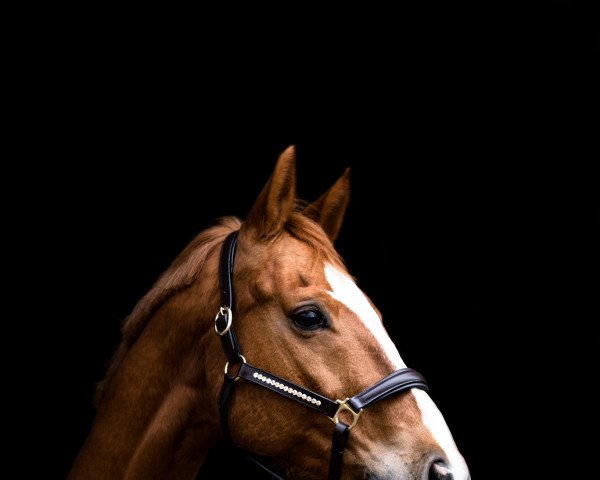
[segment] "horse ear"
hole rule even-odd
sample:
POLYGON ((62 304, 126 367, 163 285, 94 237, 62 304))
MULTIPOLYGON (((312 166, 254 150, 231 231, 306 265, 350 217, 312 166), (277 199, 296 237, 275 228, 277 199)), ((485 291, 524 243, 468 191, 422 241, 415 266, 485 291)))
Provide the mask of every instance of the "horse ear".
POLYGON ((272 175, 259 195, 243 225, 242 229, 251 229, 261 238, 271 237, 280 231, 294 209, 295 199, 295 146, 290 146, 280 155, 272 175))
POLYGON ((344 173, 331 188, 314 202, 304 209, 303 214, 320 224, 330 239, 333 241, 337 238, 350 197, 350 170, 348 167, 344 173))

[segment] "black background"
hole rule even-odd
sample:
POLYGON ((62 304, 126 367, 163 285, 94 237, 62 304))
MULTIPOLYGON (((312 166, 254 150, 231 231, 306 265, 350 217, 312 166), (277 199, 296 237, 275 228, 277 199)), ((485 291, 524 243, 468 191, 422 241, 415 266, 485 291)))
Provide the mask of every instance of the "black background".
POLYGON ((35 279, 45 287, 38 301, 42 359, 34 374, 52 384, 48 409, 49 425, 41 429, 50 446, 46 469, 66 474, 93 420, 92 392, 119 340, 120 322, 189 240, 219 216, 233 214, 243 218, 271 172, 278 153, 291 143, 297 145, 298 193, 305 199, 317 198, 349 165, 352 169, 352 199, 337 246, 360 285, 384 314, 385 323, 406 362, 423 373, 476 479, 505 473, 489 465, 517 458, 532 447, 528 429, 515 419, 525 417, 529 426, 540 422, 534 402, 521 392, 542 388, 551 371, 563 368, 547 357, 560 355, 588 336, 581 321, 594 318, 585 304, 596 294, 586 278, 594 273, 594 237, 598 224, 597 191, 591 169, 598 158, 592 139, 597 138, 596 77, 599 50, 598 35, 586 11, 569 2, 549 2, 540 10, 452 7, 436 7, 418 15, 347 18, 331 12, 266 32, 252 30, 234 48, 216 51, 227 33, 191 35, 188 30, 152 38, 148 25, 140 35, 125 27, 108 35, 66 35, 57 48, 40 45, 37 51, 46 82, 28 90, 35 115, 21 112, 39 133, 25 143, 20 178, 27 180, 22 196, 39 199, 31 213, 17 218, 23 233, 16 237, 33 255, 35 279), (328 38, 313 43, 296 38, 315 29, 328 38), (30 148, 43 155, 36 164, 26 158, 30 148))

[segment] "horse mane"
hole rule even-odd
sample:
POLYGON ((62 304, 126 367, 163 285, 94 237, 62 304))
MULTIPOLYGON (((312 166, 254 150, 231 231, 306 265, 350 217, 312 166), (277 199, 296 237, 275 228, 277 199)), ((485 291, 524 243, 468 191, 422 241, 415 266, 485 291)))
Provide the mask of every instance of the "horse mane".
MULTIPOLYGON (((131 313, 125 319, 121 327, 122 337, 121 342, 116 352, 110 360, 105 378, 97 384, 93 403, 96 407, 102 399, 107 386, 114 376, 130 349, 137 340, 156 311, 174 294, 188 287, 197 279, 210 252, 219 246, 227 235, 241 227, 241 221, 235 217, 224 217, 215 225, 203 231, 194 238, 177 257, 146 294, 138 302, 131 313)), ((343 262, 320 225, 302 214, 300 210, 303 205, 298 205, 296 211, 291 214, 284 227, 289 234, 312 247, 320 258, 343 268, 343 262)))
POLYGON ((177 257, 146 294, 138 302, 131 313, 125 319, 121 327, 122 337, 120 345, 110 361, 105 378, 97 384, 94 400, 94 406, 98 405, 102 398, 105 390, 132 346, 137 340, 152 317, 162 304, 174 294, 190 286, 197 278, 210 252, 223 242, 224 238, 231 232, 240 228, 241 222, 237 217, 224 217, 219 220, 217 224, 203 231, 192 240, 177 257))

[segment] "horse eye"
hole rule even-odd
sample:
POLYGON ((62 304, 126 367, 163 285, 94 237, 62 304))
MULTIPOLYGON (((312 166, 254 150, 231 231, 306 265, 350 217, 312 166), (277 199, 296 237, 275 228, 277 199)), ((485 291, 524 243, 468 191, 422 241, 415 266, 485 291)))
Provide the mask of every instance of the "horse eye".
POLYGON ((321 311, 314 307, 304 308, 291 314, 291 317, 295 325, 302 330, 310 331, 319 329, 327 326, 327 321, 321 311))

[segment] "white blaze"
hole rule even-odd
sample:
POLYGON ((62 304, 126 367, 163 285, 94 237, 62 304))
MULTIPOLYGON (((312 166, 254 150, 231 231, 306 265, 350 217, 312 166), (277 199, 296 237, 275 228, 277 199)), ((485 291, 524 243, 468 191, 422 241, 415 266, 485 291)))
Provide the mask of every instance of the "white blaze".
POLYGON ((395 369, 405 368, 406 366, 402 360, 397 349, 391 340, 384 327, 378 315, 363 292, 358 287, 351 277, 335 268, 331 264, 325 263, 325 276, 332 290, 327 293, 333 298, 346 305, 349 309, 355 313, 373 335, 380 345, 395 369))
MULTIPOLYGON (((331 289, 328 293, 333 298, 342 303, 357 315, 378 342, 395 369, 405 368, 406 364, 402 360, 399 353, 386 331, 379 317, 365 295, 348 275, 334 267, 326 262, 324 272, 331 289)), ((415 398, 421 413, 423 423, 430 431, 433 437, 446 454, 455 479, 460 480, 469 478, 466 465, 455 444, 451 434, 439 410, 425 391, 418 389, 411 389, 412 393, 415 398)))

